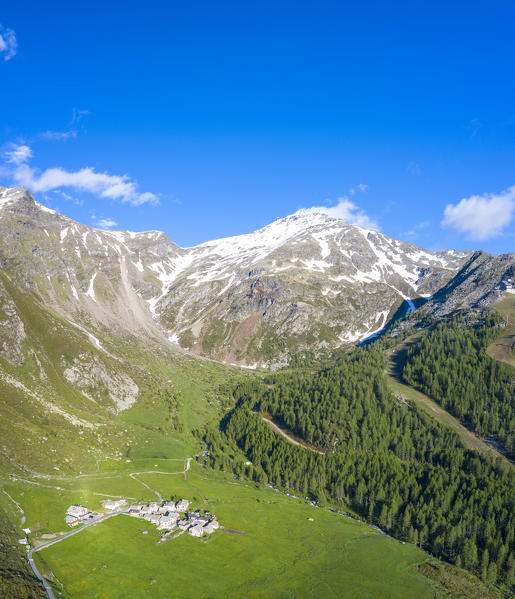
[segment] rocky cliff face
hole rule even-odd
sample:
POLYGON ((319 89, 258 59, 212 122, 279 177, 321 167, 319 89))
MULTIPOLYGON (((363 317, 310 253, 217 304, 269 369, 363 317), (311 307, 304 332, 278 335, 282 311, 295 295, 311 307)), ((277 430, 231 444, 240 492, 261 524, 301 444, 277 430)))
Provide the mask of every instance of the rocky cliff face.
POLYGON ((489 308, 501 295, 502 281, 515 279, 515 253, 500 255, 490 255, 483 252, 474 252, 464 264, 457 274, 436 293, 433 300, 423 307, 421 313, 430 313, 437 317, 443 317, 457 310, 466 309, 474 309, 483 310, 489 308))
MULTIPOLYGON (((332 347, 356 341, 384 326, 404 301, 433 294, 446 285, 471 254, 451 251, 433 253, 375 232, 353 226, 322 213, 300 211, 251 234, 213 241, 190 248, 179 248, 163 232, 102 231, 77 223, 35 202, 27 189, 0 189, 0 268, 16 286, 30 291, 83 331, 100 327, 124 335, 149 336, 219 360, 250 365, 278 364, 291 352, 307 347, 332 347)), ((16 330, 18 340, 23 337, 23 327, 0 295, 0 326, 16 330)), ((15 344, 2 350, 17 360, 15 344)))

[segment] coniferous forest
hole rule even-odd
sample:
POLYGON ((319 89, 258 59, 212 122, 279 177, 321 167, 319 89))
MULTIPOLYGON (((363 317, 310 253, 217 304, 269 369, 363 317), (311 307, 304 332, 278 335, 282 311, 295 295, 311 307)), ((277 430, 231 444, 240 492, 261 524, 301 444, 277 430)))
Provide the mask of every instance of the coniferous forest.
POLYGON ((466 327, 463 318, 459 316, 448 322, 442 321, 424 338, 409 350, 406 363, 403 369, 403 377, 405 381, 433 398, 447 410, 464 422, 467 427, 483 437, 495 437, 512 459, 515 454, 515 369, 509 365, 491 358, 486 351, 487 346, 499 333, 499 326, 503 320, 497 315, 489 315, 476 327, 466 327))
POLYGON ((316 373, 301 368, 269 375, 265 382, 246 383, 235 390, 236 406, 222 422, 221 432, 208 432, 211 466, 233 470, 235 474, 291 490, 300 496, 312 498, 323 504, 346 505, 363 518, 396 537, 419 545, 431 553, 480 575, 483 580, 513 585, 515 581, 514 539, 515 523, 514 511, 515 481, 513 468, 499 458, 495 461, 465 447, 458 435, 406 401, 397 399, 389 389, 383 374, 386 359, 378 344, 336 358, 331 365, 316 373), (294 445, 272 429, 266 419, 270 419, 306 445, 294 445))

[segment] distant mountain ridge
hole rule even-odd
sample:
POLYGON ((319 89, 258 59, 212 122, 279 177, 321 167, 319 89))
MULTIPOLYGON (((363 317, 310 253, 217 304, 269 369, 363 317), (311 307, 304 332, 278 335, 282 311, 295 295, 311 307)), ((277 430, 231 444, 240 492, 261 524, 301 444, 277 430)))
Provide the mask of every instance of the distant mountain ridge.
POLYGON ((433 252, 345 222, 321 212, 302 210, 249 234, 206 242, 190 248, 180 248, 161 232, 104 231, 80 224, 36 202, 26 188, 0 189, 0 268, 17 284, 29 289, 58 313, 82 327, 103 327, 125 335, 150 336, 217 360, 251 366, 283 364, 289 353, 308 347, 334 347, 357 341, 383 327, 405 300, 431 296, 443 288, 471 258, 473 252, 449 251, 433 252))

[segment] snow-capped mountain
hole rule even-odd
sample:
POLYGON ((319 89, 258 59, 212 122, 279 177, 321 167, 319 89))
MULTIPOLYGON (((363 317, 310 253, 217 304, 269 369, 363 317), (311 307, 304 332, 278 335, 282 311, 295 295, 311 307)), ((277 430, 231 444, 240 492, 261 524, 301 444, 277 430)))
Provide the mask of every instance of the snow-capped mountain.
POLYGON ((42 301, 85 330, 101 326, 139 335, 147 334, 219 360, 250 365, 276 362, 289 353, 306 347, 335 346, 356 341, 383 327, 404 301, 430 296, 443 286, 464 263, 471 253, 451 251, 432 253, 408 243, 395 240, 380 233, 355 226, 321 212, 302 210, 249 234, 207 242, 191 248, 182 248, 172 243, 164 233, 153 231, 141 233, 99 230, 80 224, 37 203, 25 188, 0 189, 0 265, 10 278, 32 290, 42 301))

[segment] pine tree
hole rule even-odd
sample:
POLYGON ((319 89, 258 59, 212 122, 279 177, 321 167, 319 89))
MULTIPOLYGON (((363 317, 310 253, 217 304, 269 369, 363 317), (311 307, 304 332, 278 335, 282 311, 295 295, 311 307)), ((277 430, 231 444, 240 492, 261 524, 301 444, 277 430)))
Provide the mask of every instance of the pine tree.
POLYGON ((484 581, 488 580, 487 579, 488 570, 489 562, 489 558, 488 549, 484 549, 483 553, 482 554, 480 570, 481 579, 484 581))

